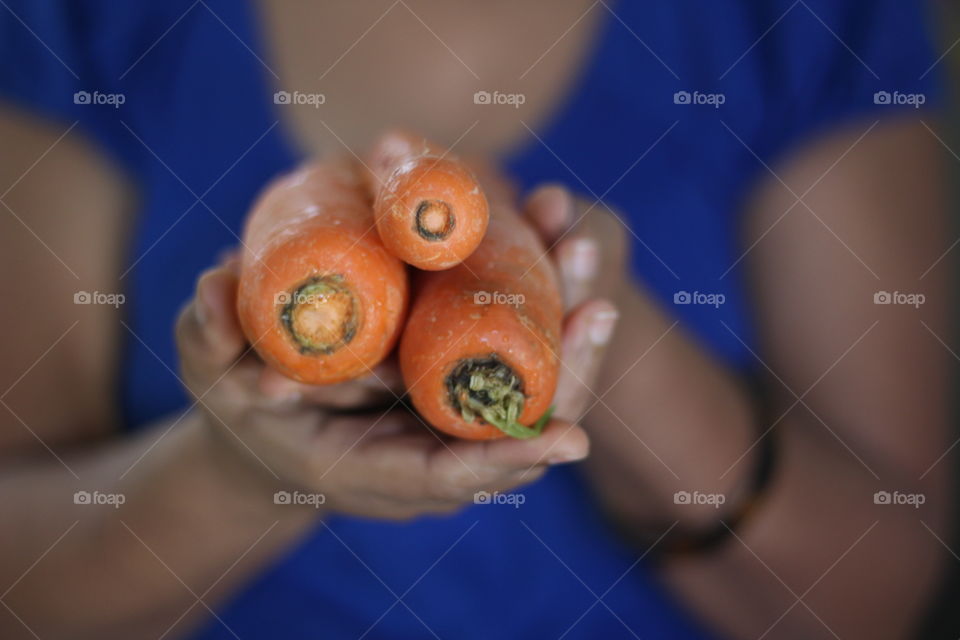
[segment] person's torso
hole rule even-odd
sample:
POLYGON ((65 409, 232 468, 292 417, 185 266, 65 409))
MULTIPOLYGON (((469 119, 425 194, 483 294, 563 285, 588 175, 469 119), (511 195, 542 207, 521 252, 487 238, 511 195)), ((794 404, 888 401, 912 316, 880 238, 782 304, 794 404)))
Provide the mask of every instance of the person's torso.
MULTIPOLYGON (((229 604, 198 638, 257 637, 398 637, 606 637, 697 637, 699 633, 636 561, 643 550, 626 548, 609 530, 574 471, 555 469, 544 479, 519 493, 521 504, 479 504, 448 518, 427 518, 405 524, 378 523, 334 517, 229 604)), ((256 191, 272 176, 295 165, 300 155, 290 142, 298 127, 273 96, 278 91, 307 94, 313 89, 282 85, 213 15, 200 11, 188 17, 127 75, 127 84, 145 83, 134 92, 162 102, 128 124, 151 150, 143 174, 146 198, 130 258, 128 323, 140 339, 127 340, 124 396, 128 424, 136 425, 186 407, 179 382, 163 365, 177 366, 170 333, 177 308, 189 297, 197 274, 216 260, 219 251, 237 246, 243 218, 256 191), (155 83, 170 68, 169 86, 155 83)), ((617 20, 598 7, 598 33, 568 96, 563 96, 544 127, 505 160, 508 170, 526 188, 542 180, 559 180, 592 201, 602 196, 628 215, 633 230, 649 246, 635 245, 637 265, 664 292, 717 288, 716 276, 737 257, 716 244, 731 232, 733 181, 728 178, 705 185, 692 178, 711 161, 694 151, 678 154, 675 140, 639 158, 663 136, 698 137, 701 131, 678 131, 679 110, 673 101, 676 80, 617 20), (646 76, 662 87, 654 105, 630 84, 646 76), (691 263, 685 256, 696 245, 700 260, 691 263)), ((517 110, 500 96, 511 92, 489 85, 490 104, 465 91, 459 98, 480 117, 517 110)), ((337 118, 324 109, 345 97, 319 83, 324 103, 316 105, 316 117, 337 133, 337 118)), ((245 43, 259 42, 240 11, 221 16, 245 43)), ((741 324, 735 304, 711 311, 733 325, 741 324)), ((417 36, 432 37, 423 26, 417 36)))

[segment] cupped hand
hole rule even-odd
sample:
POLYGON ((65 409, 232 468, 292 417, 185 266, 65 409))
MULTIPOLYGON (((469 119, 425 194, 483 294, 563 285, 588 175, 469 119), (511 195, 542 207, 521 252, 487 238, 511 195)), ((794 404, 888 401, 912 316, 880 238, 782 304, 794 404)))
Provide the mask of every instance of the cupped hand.
MULTIPOLYGON (((484 442, 454 441, 433 431, 403 407, 386 375, 390 368, 373 372, 364 380, 323 388, 311 388, 281 379, 256 356, 240 329, 236 313, 237 276, 235 263, 229 262, 201 275, 194 298, 180 314, 176 331, 183 381, 195 398, 205 426, 214 436, 213 455, 227 474, 241 474, 243 482, 232 476, 224 481, 246 487, 255 479, 265 504, 278 489, 322 496, 322 507, 317 513, 331 511, 377 518, 404 519, 431 513, 449 512, 472 502, 477 491, 507 491, 539 477, 549 465, 581 459, 587 454, 588 440, 581 429, 556 419, 539 438, 523 441, 508 439, 484 442), (367 411, 371 398, 392 397, 392 406, 367 411)), ((279 510, 294 508, 289 505, 266 505, 279 510)), ((304 509, 318 504, 313 498, 304 509)))
POLYGON ((553 418, 540 437, 522 441, 507 438, 484 442, 453 440, 437 433, 401 405, 401 378, 390 360, 361 379, 323 388, 288 380, 262 363, 241 331, 236 313, 237 263, 233 258, 200 276, 194 298, 181 313, 176 328, 183 380, 196 399, 206 427, 215 435, 215 456, 233 462, 222 467, 258 479, 265 499, 278 489, 299 491, 324 497, 322 510, 378 518, 401 519, 456 510, 474 501, 476 492, 509 491, 538 478, 549 466, 579 460, 587 455, 590 442, 576 422, 593 397, 592 385, 618 316, 614 306, 604 298, 587 298, 593 292, 612 295, 621 268, 624 244, 617 225, 598 213, 578 216, 585 209, 560 187, 542 187, 527 200, 526 213, 551 250, 545 259, 555 260, 568 309, 562 342, 562 368, 553 418))

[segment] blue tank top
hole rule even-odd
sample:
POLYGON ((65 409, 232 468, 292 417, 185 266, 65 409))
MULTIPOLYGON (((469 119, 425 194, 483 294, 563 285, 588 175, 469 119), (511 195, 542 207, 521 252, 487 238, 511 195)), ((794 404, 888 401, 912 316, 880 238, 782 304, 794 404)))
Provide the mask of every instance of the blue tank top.
MULTIPOLYGON (((923 3, 894 0, 706 0, 651 2, 620 0, 604 12, 602 31, 574 90, 545 125, 503 163, 524 187, 555 180, 623 212, 633 241, 632 271, 704 347, 735 369, 751 368, 752 331, 738 259, 738 216, 749 188, 794 147, 828 127, 910 114, 917 102, 935 103, 939 92, 923 3)), ((121 399, 126 423, 131 430, 187 406, 185 394, 167 368, 177 369, 172 329, 176 312, 190 298, 196 277, 223 250, 237 245, 243 217, 262 184, 299 162, 282 130, 252 7, 248 0, 113 2, 109 0, 9 0, 0 14, 0 90, 4 99, 85 133, 120 165, 139 188, 140 206, 125 264, 126 322, 139 338, 128 337, 123 354, 121 399)), ((524 504, 476 505, 450 517, 426 517, 404 525, 333 516, 224 605, 196 638, 412 638, 707 638, 710 634, 656 580, 646 562, 614 536, 574 468, 557 468, 523 491, 524 504)))

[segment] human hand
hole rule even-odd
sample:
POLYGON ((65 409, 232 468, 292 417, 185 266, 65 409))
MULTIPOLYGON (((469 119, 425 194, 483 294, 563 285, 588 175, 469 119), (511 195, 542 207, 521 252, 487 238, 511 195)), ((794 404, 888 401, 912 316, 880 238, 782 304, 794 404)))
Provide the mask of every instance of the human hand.
POLYGON ((471 502, 478 491, 507 491, 539 477, 549 465, 584 458, 588 448, 587 438, 580 427, 555 419, 539 438, 523 441, 508 439, 484 442, 452 441, 426 427, 418 418, 400 407, 389 377, 390 366, 372 372, 368 378, 328 387, 311 387, 279 378, 249 349, 236 317, 237 266, 229 262, 205 273, 198 281, 196 295, 178 319, 177 334, 184 382, 197 400, 206 426, 214 436, 211 456, 225 469, 225 482, 249 487, 251 482, 261 490, 265 504, 277 489, 292 489, 323 496, 323 509, 375 518, 404 519, 430 513, 449 512, 471 502), (363 410, 371 401, 394 395, 393 406, 384 411, 363 410))

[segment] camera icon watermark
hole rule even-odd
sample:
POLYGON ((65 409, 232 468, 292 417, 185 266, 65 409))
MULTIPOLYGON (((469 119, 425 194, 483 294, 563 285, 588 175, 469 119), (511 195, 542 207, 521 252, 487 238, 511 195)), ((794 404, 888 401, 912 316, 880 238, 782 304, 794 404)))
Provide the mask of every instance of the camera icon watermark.
POLYGON ((691 92, 683 90, 673 93, 673 103, 679 105, 702 105, 711 106, 717 109, 726 102, 726 96, 722 93, 705 93, 697 91, 691 92))
POLYGON ((104 93, 97 91, 90 92, 82 90, 73 93, 73 103, 79 105, 109 105, 118 108, 126 102, 126 96, 122 93, 104 93))
POLYGON ((274 504, 281 505, 306 506, 310 506, 318 510, 326 501, 325 495, 321 493, 307 493, 296 490, 291 492, 289 491, 281 490, 274 493, 273 500, 274 504))
POLYGON ((73 503, 79 505, 107 505, 112 506, 116 509, 126 502, 126 496, 122 493, 105 493, 98 491, 91 491, 79 490, 73 494, 73 503))
POLYGON ((502 493, 498 491, 490 492, 482 491, 475 492, 473 500, 474 504, 483 505, 510 505, 517 509, 525 503, 526 499, 525 495, 521 493, 502 493))
POLYGON ((695 490, 693 492, 682 490, 674 493, 673 499, 674 504, 681 505, 695 505, 693 506, 706 505, 711 506, 717 509, 726 502, 726 498, 725 494, 719 493, 704 493, 695 490))
POLYGON ((498 91, 491 92, 482 90, 474 93, 473 100, 474 104, 481 105, 505 105, 512 106, 517 109, 526 102, 526 96, 522 93, 502 93, 498 91))
POLYGON ((674 304, 679 305, 705 305, 717 308, 725 303, 725 295, 721 293, 704 293, 697 291, 691 292, 683 290, 674 293, 673 300, 674 304))
POLYGON ((79 291, 74 294, 73 299, 74 304, 81 305, 105 305, 117 308, 125 303, 125 295, 121 293, 105 293, 97 291, 91 292, 83 291, 79 291))
POLYGON ((892 292, 884 291, 876 291, 873 296, 873 302, 877 305, 900 305, 911 306, 918 308, 925 303, 925 295, 921 293, 907 293, 896 291, 892 292))
POLYGON ((874 104, 879 105, 902 106, 911 106, 918 110, 926 101, 926 96, 922 93, 902 93, 898 91, 888 92, 890 91, 876 91, 873 97, 874 104))
POLYGON ((278 105, 308 105, 317 109, 327 101, 324 93, 308 93, 297 91, 290 92, 281 90, 274 93, 274 103, 278 105))
POLYGON ((873 496, 873 502, 877 505, 902 505, 911 506, 917 509, 927 501, 924 493, 904 493, 897 491, 890 492, 888 491, 876 491, 873 496))

